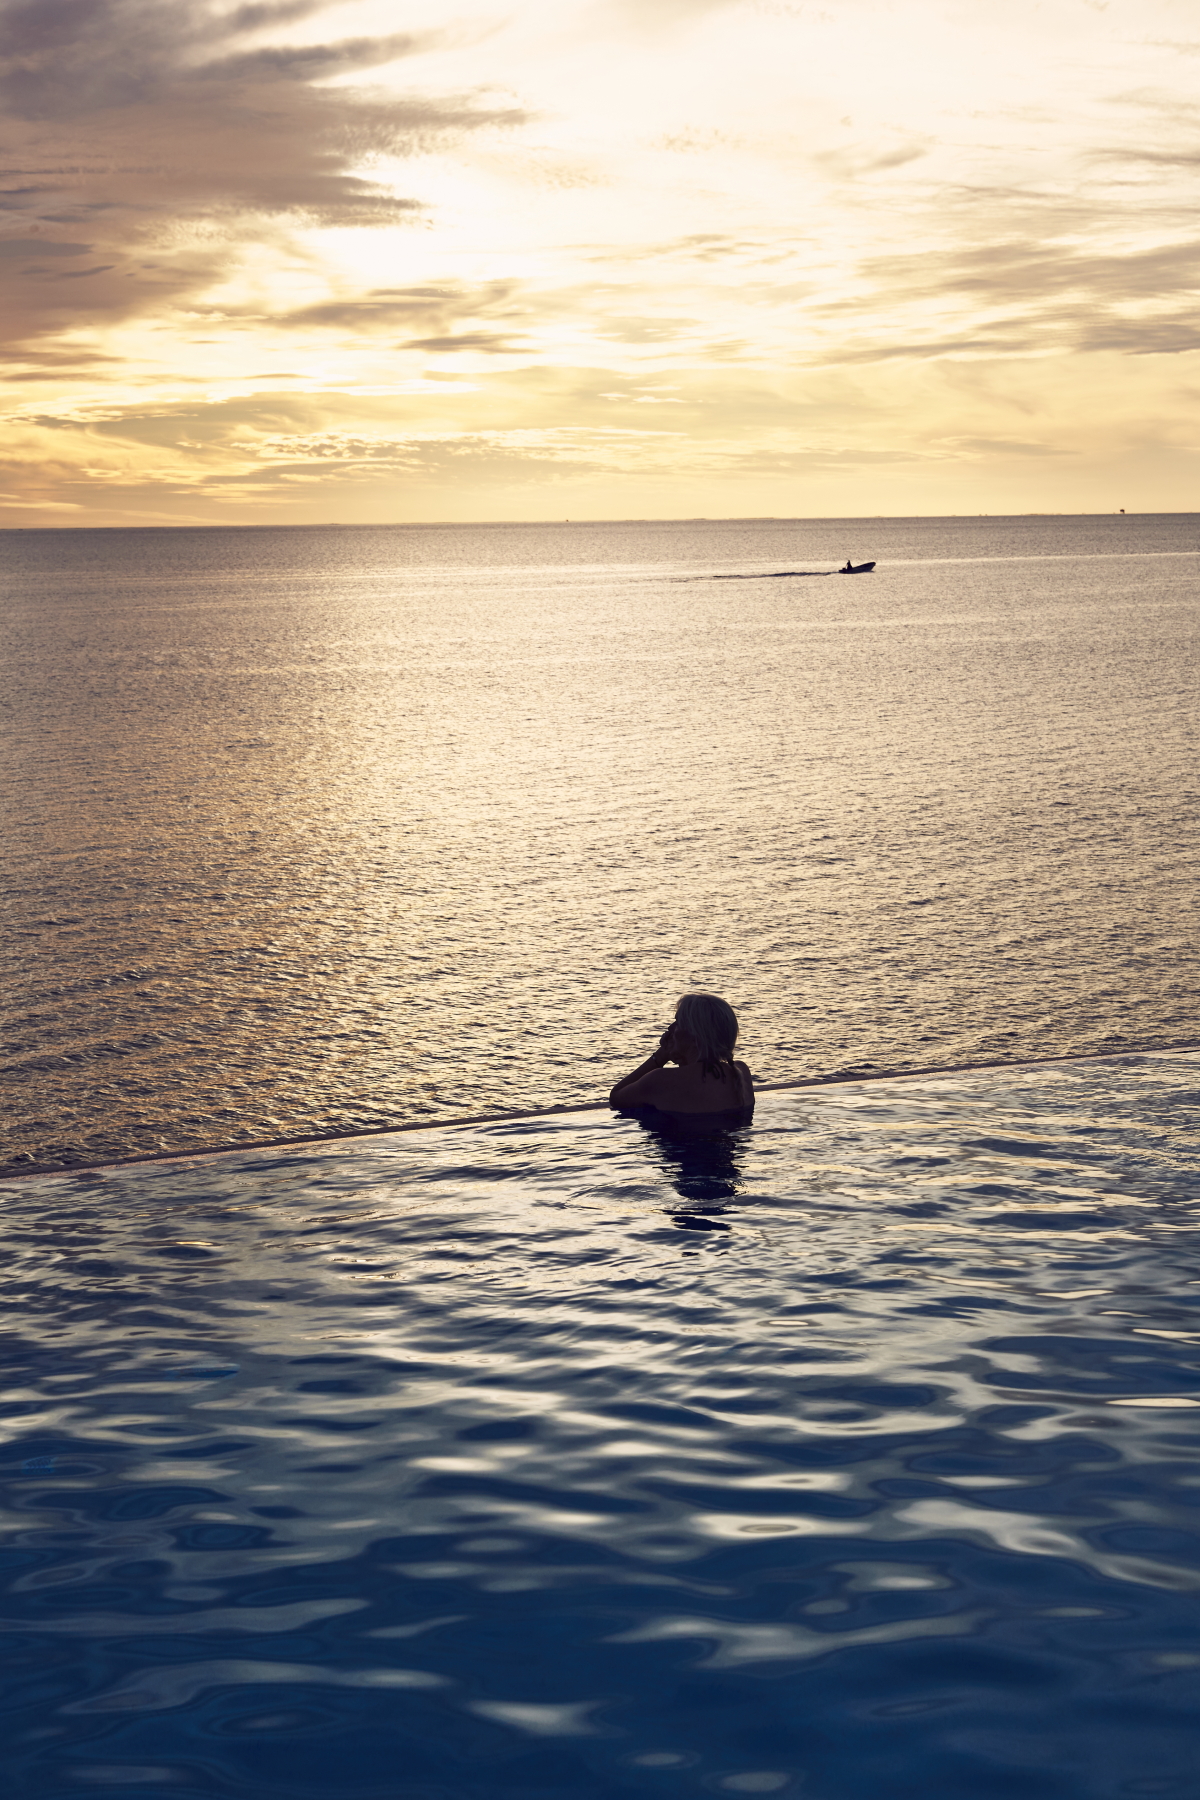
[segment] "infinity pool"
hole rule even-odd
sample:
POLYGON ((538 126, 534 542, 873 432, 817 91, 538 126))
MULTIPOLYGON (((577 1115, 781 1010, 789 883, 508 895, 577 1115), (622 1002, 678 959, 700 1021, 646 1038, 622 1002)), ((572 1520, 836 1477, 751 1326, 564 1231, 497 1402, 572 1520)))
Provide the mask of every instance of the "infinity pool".
POLYGON ((8 1287, 3 1610, 5 1795, 282 1800, 617 1800, 617 1796, 803 1795, 805 1800, 1061 1800, 1197 1794, 1200 1682, 1200 1054, 1162 1054, 764 1094, 753 1127, 721 1139, 660 1140, 636 1121, 590 1111, 15 1181, 2 1185, 8 1287))

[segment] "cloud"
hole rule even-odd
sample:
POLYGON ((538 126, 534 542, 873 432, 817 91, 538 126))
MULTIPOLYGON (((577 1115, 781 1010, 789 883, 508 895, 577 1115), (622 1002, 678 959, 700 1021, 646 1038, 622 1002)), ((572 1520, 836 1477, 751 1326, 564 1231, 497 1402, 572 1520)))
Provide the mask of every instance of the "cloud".
POLYGON ((364 38, 329 44, 264 48, 231 56, 204 64, 191 76, 194 81, 254 83, 321 80, 363 68, 385 65, 420 50, 430 41, 410 34, 398 34, 378 39, 364 38))
POLYGON ((6 278, 6 339, 26 347, 73 326, 90 328, 148 311, 214 282, 236 266, 245 248, 302 223, 341 226, 396 225, 421 213, 419 200, 397 195, 371 164, 452 143, 483 126, 512 123, 521 115, 473 94, 403 98, 361 87, 319 84, 419 53, 433 38, 407 34, 298 45, 243 42, 248 37, 301 21, 324 9, 313 0, 243 6, 220 14, 209 0, 0 0, 0 219, 9 219, 13 234, 0 240, 6 278))
POLYGON ((937 247, 914 253, 865 258, 857 270, 857 290, 811 307, 813 318, 828 321, 839 339, 820 355, 823 361, 859 363, 901 358, 980 357, 1118 351, 1126 355, 1175 354, 1200 347, 1200 236, 1134 247, 1101 249, 1051 238, 1002 238, 990 244, 937 247), (869 322, 886 294, 889 316, 886 334, 869 322))
POLYGON ((342 332, 420 330, 421 338, 409 340, 416 348, 427 347, 425 340, 459 338, 467 322, 522 316, 525 310, 516 299, 516 284, 498 281, 473 286, 457 283, 371 290, 364 294, 330 300, 287 311, 271 318, 274 325, 291 328, 327 328, 342 332))
POLYGON ((401 347, 436 353, 480 351, 490 354, 513 354, 520 348, 514 340, 501 334, 476 331, 407 340, 401 347))
POLYGON ((153 104, 176 97, 191 87, 227 83, 305 82, 399 59, 431 40, 411 35, 354 39, 332 44, 261 46, 231 51, 230 43, 274 25, 291 24, 322 9, 318 3, 245 7, 221 14, 206 0, 6 0, 0 8, 0 104, 9 118, 74 120, 128 106, 153 104))
POLYGON ((1100 252, 1068 244, 1004 241, 932 257, 882 259, 869 265, 874 276, 890 289, 898 280, 906 289, 940 293, 955 292, 986 304, 1009 303, 1016 299, 1038 300, 1065 294, 1084 294, 1106 306, 1157 299, 1168 293, 1194 288, 1200 281, 1200 237, 1121 251, 1100 252))
POLYGON ((944 358, 936 364, 890 360, 871 370, 811 366, 792 375, 705 364, 667 396, 672 405, 644 405, 648 391, 603 366, 514 367, 497 358, 469 380, 444 385, 418 379, 388 390, 271 390, 209 398, 204 391, 131 403, 88 398, 12 410, 6 424, 0 470, 6 521, 53 523, 47 503, 69 508, 60 519, 158 523, 257 519, 278 523, 323 518, 534 517, 576 512, 585 491, 594 510, 636 511, 650 497, 669 516, 679 481, 700 482, 707 511, 730 510, 730 495, 773 494, 784 511, 793 481, 829 483, 826 511, 850 510, 864 483, 898 481, 921 507, 952 511, 960 482, 1013 480, 1025 508, 1045 502, 1047 482, 1067 485, 1086 511, 1092 471, 1116 461, 1124 472, 1143 469, 1148 504, 1165 478, 1185 485, 1196 469, 1195 399, 1171 367, 1110 352, 1081 358, 1082 374, 1053 358, 1005 363, 944 358), (1145 396, 1148 384, 1176 411, 1150 427, 1145 396))
MULTIPOLYGON (((361 347, 373 340, 390 340, 388 348, 438 354, 474 352, 493 354, 528 353, 531 347, 524 336, 513 336, 516 323, 528 324, 535 319, 535 302, 513 281, 495 281, 475 284, 453 282, 398 288, 372 289, 278 312, 249 309, 242 310, 194 308, 191 317, 202 324, 208 319, 224 330, 232 324, 290 331, 327 331, 340 341, 352 340, 361 347)), ((562 302, 543 295, 538 301, 542 315, 553 312, 562 302)))
POLYGON ((595 329, 597 338, 630 345, 675 344, 696 331, 699 322, 695 318, 676 315, 656 317, 634 316, 610 316, 595 329))
POLYGON ((615 265, 624 263, 641 266, 651 261, 674 263, 696 262, 709 263, 755 261, 779 249, 780 243, 790 241, 790 235, 783 239, 777 231, 769 243, 766 237, 755 240, 729 233, 701 232, 661 242, 641 243, 609 247, 587 253, 587 260, 615 265))
POLYGON ((813 158, 815 164, 839 181, 854 181, 875 174, 903 167, 926 156, 930 150, 928 144, 909 141, 884 149, 866 149, 859 147, 842 147, 816 153, 813 158))
MULTIPOLYGON (((909 500, 927 506, 918 473, 988 463, 1038 497, 1102 440, 1117 460, 1139 454, 1144 418, 1176 420, 1190 446, 1195 409, 1181 352, 1200 352, 1194 57, 1147 48, 1146 31, 1186 36, 1179 0, 1112 0, 1111 28, 1074 0, 1021 0, 1003 29, 966 11, 949 32, 935 0, 814 6, 770 0, 520 0, 472 26, 422 1, 239 0, 0 0, 0 276, 15 386, 4 450, 19 440, 28 505, 173 507, 175 517, 294 517, 352 489, 360 517, 468 507, 472 483, 523 482, 536 511, 544 478, 596 481, 594 506, 655 481, 713 479, 706 501, 689 485, 682 511, 719 510, 723 478, 764 483, 751 512, 802 504, 793 473, 913 469, 909 500), (529 117, 537 131, 498 132, 529 117)), ((845 476, 818 503, 875 507, 900 489, 845 476)))
POLYGON ((33 256, 49 257, 78 256, 89 254, 90 245, 66 241, 50 242, 37 237, 13 237, 0 240, 0 259, 8 260, 33 256))

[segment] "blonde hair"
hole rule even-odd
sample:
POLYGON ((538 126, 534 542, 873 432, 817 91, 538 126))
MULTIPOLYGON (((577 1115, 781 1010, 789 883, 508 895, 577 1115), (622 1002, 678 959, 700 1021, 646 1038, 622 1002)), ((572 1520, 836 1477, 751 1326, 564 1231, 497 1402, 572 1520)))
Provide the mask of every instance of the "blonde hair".
POLYGON ((736 1084, 737 1076, 732 1059, 739 1029, 738 1020, 731 1006, 718 996, 706 993, 692 993, 681 996, 675 1011, 675 1022, 691 1041, 699 1055, 702 1075, 723 1079, 728 1075, 736 1084))

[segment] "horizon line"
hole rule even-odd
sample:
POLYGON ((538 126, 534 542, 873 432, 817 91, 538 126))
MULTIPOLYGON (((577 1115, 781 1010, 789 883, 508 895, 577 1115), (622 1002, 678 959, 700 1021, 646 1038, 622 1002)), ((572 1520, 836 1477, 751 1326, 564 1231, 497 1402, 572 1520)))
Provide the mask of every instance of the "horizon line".
POLYGON ((1024 512, 830 515, 677 515, 580 518, 376 520, 178 522, 145 524, 80 521, 24 525, 0 524, 0 534, 33 531, 90 531, 329 530, 511 528, 616 525, 778 524, 783 525, 929 521, 1140 518, 1149 519, 1182 519, 1200 517, 1198 508, 1157 512, 1117 509, 1092 512, 1028 511, 1024 512))

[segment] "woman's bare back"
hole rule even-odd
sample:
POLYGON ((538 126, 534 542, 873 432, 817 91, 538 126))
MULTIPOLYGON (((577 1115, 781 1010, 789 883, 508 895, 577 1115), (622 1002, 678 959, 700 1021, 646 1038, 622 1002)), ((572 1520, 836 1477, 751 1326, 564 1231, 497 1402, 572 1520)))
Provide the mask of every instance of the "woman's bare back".
POLYGON ((753 1082, 751 1073, 745 1063, 735 1062, 718 1077, 702 1071, 699 1064, 692 1063, 676 1068, 663 1068, 653 1078, 655 1093, 650 1103, 665 1111, 680 1113, 700 1113, 735 1110, 753 1104, 753 1082))
POLYGON ((754 1094, 752 1074, 745 1063, 735 1062, 730 1071, 723 1069, 720 1075, 704 1074, 699 1064, 693 1063, 676 1068, 662 1068, 649 1071, 620 1096, 617 1103, 626 1106, 652 1105, 662 1111, 680 1114, 701 1114, 741 1110, 753 1106, 754 1094))

